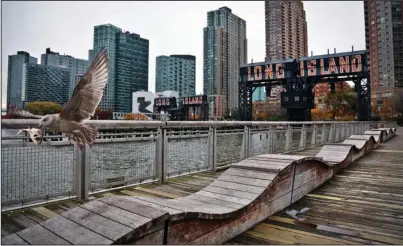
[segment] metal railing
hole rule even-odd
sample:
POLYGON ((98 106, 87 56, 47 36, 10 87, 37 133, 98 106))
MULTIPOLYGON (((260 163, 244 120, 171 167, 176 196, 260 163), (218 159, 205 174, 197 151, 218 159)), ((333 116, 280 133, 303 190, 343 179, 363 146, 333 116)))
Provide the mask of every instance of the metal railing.
POLYGON ((2 120, 2 167, 1 172, 2 206, 11 209, 54 200, 72 198, 87 199, 90 194, 152 182, 166 182, 169 178, 208 170, 215 171, 252 156, 268 153, 284 153, 321 145, 342 140, 352 134, 360 134, 371 128, 396 127, 396 122, 218 122, 214 121, 202 122, 172 122, 112 121, 92 121, 88 123, 97 125, 101 133, 92 148, 86 146, 82 151, 63 135, 50 136, 39 146, 27 141, 28 136, 16 136, 17 131, 28 126, 35 127, 37 120, 2 120))

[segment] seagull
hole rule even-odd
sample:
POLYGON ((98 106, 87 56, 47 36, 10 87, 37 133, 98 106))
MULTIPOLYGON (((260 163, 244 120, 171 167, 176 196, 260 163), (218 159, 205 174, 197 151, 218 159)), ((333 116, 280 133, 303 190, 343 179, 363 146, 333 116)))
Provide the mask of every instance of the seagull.
POLYGON ((40 119, 39 125, 39 129, 46 128, 59 132, 65 133, 69 140, 72 139, 79 145, 80 150, 82 150, 86 143, 91 147, 98 135, 98 130, 96 126, 82 123, 87 120, 94 116, 96 110, 102 98, 104 89, 108 81, 108 60, 105 49, 103 48, 92 63, 86 73, 76 86, 73 92, 72 96, 63 109, 61 113, 57 114, 48 114, 44 116, 32 114, 33 113, 23 110, 15 110, 14 114, 23 117, 30 117, 40 119))

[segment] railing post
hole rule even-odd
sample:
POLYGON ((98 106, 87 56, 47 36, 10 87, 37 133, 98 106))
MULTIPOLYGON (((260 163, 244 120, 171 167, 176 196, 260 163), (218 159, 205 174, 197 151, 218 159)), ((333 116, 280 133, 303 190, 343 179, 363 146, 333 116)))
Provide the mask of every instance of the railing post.
POLYGON ((326 124, 323 124, 321 136, 321 145, 324 145, 326 141, 326 124))
POLYGON ((315 123, 313 126, 313 130, 311 140, 311 146, 316 146, 317 142, 316 139, 317 141, 317 126, 315 123))
POLYGON ((86 144, 81 151, 77 143, 74 144, 74 149, 76 157, 74 168, 75 174, 75 180, 73 188, 77 195, 77 199, 85 201, 88 200, 91 178, 90 179, 91 156, 91 148, 86 144))
POLYGON ((161 182, 159 183, 165 183, 167 178, 167 163, 166 159, 167 155, 167 143, 168 145, 166 128, 160 127, 158 129, 158 135, 156 143, 156 154, 155 163, 154 174, 156 178, 161 182))
POLYGON ((217 132, 215 127, 211 127, 209 128, 208 143, 208 164, 211 169, 212 172, 216 172, 217 164, 217 132))
POLYGON ((267 146, 267 153, 271 154, 272 153, 274 152, 273 147, 273 142, 274 136, 272 135, 274 135, 272 126, 269 126, 269 129, 267 143, 268 143, 267 146))
POLYGON ((303 123, 301 130, 301 135, 299 147, 301 149, 305 149, 306 147, 306 127, 303 123))
POLYGON ((334 133, 335 129, 334 128, 334 124, 332 123, 330 123, 330 127, 328 141, 329 143, 334 142, 334 133))
POLYGON ((339 124, 336 123, 335 126, 336 127, 335 136, 334 140, 337 141, 340 139, 340 128, 339 124))
POLYGON ((346 124, 342 123, 341 126, 341 139, 339 140, 344 140, 346 137, 346 124))
POLYGON ((356 134, 360 135, 361 133, 360 123, 358 121, 356 124, 356 134))
POLYGON ((242 144, 241 148, 240 159, 242 160, 248 158, 250 155, 250 127, 246 126, 245 125, 244 130, 242 144))
POLYGON ((291 151, 292 149, 292 130, 291 125, 287 125, 286 137, 285 148, 285 152, 291 151))

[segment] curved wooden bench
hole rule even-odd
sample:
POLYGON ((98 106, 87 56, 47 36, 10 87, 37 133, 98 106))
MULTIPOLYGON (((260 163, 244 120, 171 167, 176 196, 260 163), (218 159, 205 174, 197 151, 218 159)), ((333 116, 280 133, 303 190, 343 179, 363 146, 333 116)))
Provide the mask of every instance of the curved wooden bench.
POLYGON ((144 197, 106 197, 92 201, 70 210, 42 223, 14 234, 2 238, 2 244, 122 244, 126 243, 135 244, 220 244, 244 232, 263 220, 290 205, 331 178, 335 173, 378 146, 380 142, 391 138, 396 133, 396 129, 377 129, 368 131, 361 135, 353 135, 339 144, 326 144, 315 157, 289 155, 267 154, 251 157, 233 165, 208 186, 197 192, 185 197, 174 199, 163 199, 144 197))

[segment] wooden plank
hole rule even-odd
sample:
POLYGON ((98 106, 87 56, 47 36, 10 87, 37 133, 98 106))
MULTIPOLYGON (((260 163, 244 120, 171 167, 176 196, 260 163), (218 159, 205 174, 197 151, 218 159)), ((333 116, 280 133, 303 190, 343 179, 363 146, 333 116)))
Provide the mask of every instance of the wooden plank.
POLYGON ((22 214, 20 214, 12 216, 12 219, 20 226, 24 228, 28 228, 37 225, 38 223, 29 218, 22 214))
POLYGON ((146 193, 138 191, 126 190, 120 190, 119 193, 121 193, 125 195, 126 196, 139 196, 154 197, 153 195, 146 193))
POLYGON ((308 197, 313 197, 325 199, 334 200, 342 200, 348 202, 362 204, 367 204, 382 207, 386 207, 394 209, 403 210, 403 206, 401 205, 390 204, 374 202, 362 201, 354 199, 348 199, 337 197, 326 196, 313 194, 307 194, 308 197))
POLYGON ((67 219, 62 216, 57 216, 42 223, 41 225, 69 242, 73 244, 111 244, 112 241, 78 224, 67 219))
POLYGON ((160 196, 168 198, 174 198, 183 197, 181 196, 176 195, 169 193, 167 193, 155 190, 143 188, 144 187, 137 187, 133 189, 137 190, 160 196))
POLYGON ((252 157, 248 158, 237 163, 241 164, 245 164, 256 163, 261 164, 272 165, 277 166, 278 165, 282 166, 287 165, 290 163, 292 163, 293 160, 280 159, 274 158, 257 158, 252 157))
POLYGON ((207 191, 212 193, 216 193, 230 196, 235 197, 242 198, 250 200, 252 200, 256 199, 259 195, 260 194, 251 193, 240 191, 234 190, 229 188, 225 188, 213 186, 208 186, 201 191, 207 191))
POLYGON ((27 242, 32 245, 66 245, 71 244, 65 240, 57 235, 46 229, 42 226, 38 224, 37 225, 21 231, 16 233, 19 236, 27 242))
POLYGON ((361 140, 367 140, 372 139, 370 138, 374 136, 366 135, 351 135, 346 139, 356 140, 354 139, 361 140))
POLYGON ((361 149, 366 145, 367 141, 365 140, 357 140, 347 139, 343 141, 343 143, 348 144, 354 145, 359 149, 361 149))
POLYGON ((196 194, 192 194, 192 195, 182 198, 179 198, 185 201, 192 202, 198 202, 203 204, 208 203, 214 204, 222 207, 229 208, 235 210, 239 209, 244 206, 244 205, 237 203, 236 203, 225 201, 220 200, 213 198, 202 196, 200 196, 196 194))
POLYGON ((226 171, 223 175, 227 174, 228 175, 245 177, 262 179, 271 180, 272 180, 275 178, 276 174, 272 173, 251 170, 239 169, 235 167, 232 167, 226 171))
POLYGON ((184 210, 179 210, 179 208, 174 209, 174 208, 167 207, 162 205, 153 203, 154 202, 150 202, 147 200, 142 200, 147 197, 127 197, 126 199, 132 200, 138 203, 151 207, 156 208, 161 210, 166 211, 170 214, 176 214, 184 212, 182 211, 184 210))
POLYGON ((87 210, 97 214, 114 221, 132 228, 135 229, 151 221, 150 219, 127 211, 101 202, 97 200, 90 202, 83 205, 81 207, 87 210))
POLYGON ((230 187, 232 189, 250 193, 261 194, 267 187, 256 186, 252 186, 247 184, 242 184, 226 181, 216 180, 209 186, 212 186, 226 188, 230 187))
MULTIPOLYGON (((264 164, 232 164, 232 167, 240 168, 242 169, 260 171, 274 173, 278 173, 282 170, 283 170, 285 166, 278 166, 276 167, 272 166, 268 166, 264 164)), ((223 175, 225 175, 224 173, 223 175)))
POLYGON ((65 201, 65 202, 57 204, 58 206, 67 211, 68 210, 72 208, 74 208, 80 205, 81 205, 81 203, 70 201, 65 201))
MULTIPOLYGON (((163 184, 165 185, 160 185, 152 189, 159 192, 161 192, 168 193, 173 195, 177 197, 176 198, 187 196, 194 193, 195 192, 189 192, 184 190, 187 188, 179 187, 174 187, 168 184, 163 184)), ((169 197, 172 198, 173 196, 169 197)))
POLYGON ((79 207, 75 208, 70 210, 62 214, 62 216, 75 222, 80 225, 89 229, 111 240, 115 243, 119 243, 120 244, 125 242, 121 241, 133 231, 131 228, 101 216, 97 214, 79 207))
POLYGON ((30 209, 41 215, 47 218, 48 219, 52 218, 57 216, 58 214, 42 206, 40 207, 34 207, 30 209))
POLYGON ((194 212, 209 213, 214 214, 227 213, 228 211, 225 207, 221 210, 220 210, 216 208, 214 209, 209 206, 209 205, 201 207, 198 207, 191 203, 184 201, 185 200, 168 199, 148 198, 143 197, 141 198, 137 198, 143 200, 163 206, 176 209, 179 209, 185 212, 194 212))
MULTIPOLYGON (((268 235, 265 233, 258 232, 256 231, 250 230, 245 233, 245 235, 250 236, 250 237, 263 240, 267 242, 273 242, 274 245, 281 244, 287 245, 291 245, 295 244, 295 241, 287 239, 287 238, 278 237, 275 235, 268 235)), ((269 243, 264 243, 267 244, 269 243)))
POLYGON ((27 245, 29 244, 22 239, 22 238, 15 234, 12 234, 2 237, 1 242, 2 245, 27 245))
POLYGON ((187 203, 194 204, 198 206, 203 205, 204 207, 208 207, 215 210, 216 211, 222 213, 229 213, 235 210, 233 208, 229 208, 225 206, 218 205, 214 203, 209 202, 205 200, 200 200, 179 198, 178 197, 177 201, 183 201, 187 203))
POLYGON ((234 202, 239 203, 244 205, 248 205, 254 200, 250 199, 247 199, 235 197, 227 195, 219 194, 206 191, 203 191, 203 190, 196 193, 197 195, 204 196, 212 198, 214 198, 225 201, 234 202))
POLYGON ((285 227, 263 223, 254 228, 254 231, 266 234, 270 240, 270 236, 274 236, 279 237, 285 239, 293 239, 293 244, 322 244, 326 245, 333 244, 355 244, 353 242, 346 240, 326 236, 298 230, 292 229, 285 227))
POLYGON ((54 203, 52 204, 48 204, 44 205, 45 208, 50 210, 50 211, 54 212, 59 215, 60 214, 66 211, 66 209, 64 209, 59 206, 57 206, 59 205, 54 203))
POLYGON ((219 177, 216 179, 222 181, 226 181, 234 183, 250 185, 250 186, 267 187, 270 183, 272 181, 266 180, 258 179, 242 177, 229 175, 224 174, 219 177))
POLYGON ((246 159, 237 163, 235 164, 237 164, 245 166, 245 165, 247 166, 253 164, 257 164, 264 165, 269 168, 277 169, 279 168, 281 169, 287 166, 292 163, 292 161, 286 160, 277 159, 269 160, 258 160, 246 159))
POLYGON ((275 154, 264 154, 257 156, 250 158, 251 159, 267 159, 278 160, 276 159, 285 160, 289 160, 291 161, 298 160, 309 157, 310 156, 297 155, 293 155, 275 154))
POLYGON ((168 212, 167 211, 145 205, 132 200, 130 200, 125 197, 105 197, 98 200, 99 201, 105 203, 118 208, 126 210, 132 213, 137 214, 150 219, 156 219, 160 217, 167 216, 168 212))
POLYGON ((25 228, 23 227, 22 227, 13 220, 12 220, 11 216, 4 214, 2 214, 1 217, 1 223, 2 229, 6 231, 7 233, 11 234, 19 231, 25 228))

